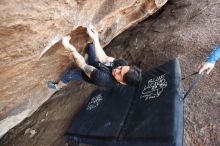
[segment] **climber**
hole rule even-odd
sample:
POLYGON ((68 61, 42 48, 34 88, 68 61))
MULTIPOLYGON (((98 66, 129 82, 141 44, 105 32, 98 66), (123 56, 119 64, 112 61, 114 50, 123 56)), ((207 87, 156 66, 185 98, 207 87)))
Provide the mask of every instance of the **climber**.
POLYGON ((88 82, 102 87, 106 87, 109 88, 115 86, 113 85, 122 84, 127 84, 133 86, 137 86, 141 80, 142 78, 142 74, 140 69, 134 66, 128 66, 127 62, 125 60, 121 59, 116 59, 112 57, 107 56, 104 51, 100 44, 98 34, 98 32, 90 26, 90 27, 87 28, 87 32, 90 37, 93 41, 93 43, 89 43, 87 47, 88 59, 88 65, 86 62, 84 58, 79 54, 74 46, 69 43, 69 41, 71 38, 70 36, 66 36, 62 39, 62 43, 65 48, 71 52, 75 61, 75 62, 79 68, 77 69, 73 69, 65 71, 61 76, 60 81, 57 82, 53 81, 49 81, 48 83, 48 87, 57 90, 61 89, 65 85, 72 80, 84 80, 88 82))
POLYGON ((204 72, 206 72, 208 74, 211 72, 215 65, 216 61, 220 59, 220 45, 218 45, 212 52, 209 57, 208 57, 206 62, 205 62, 199 66, 199 72, 200 74, 204 72))

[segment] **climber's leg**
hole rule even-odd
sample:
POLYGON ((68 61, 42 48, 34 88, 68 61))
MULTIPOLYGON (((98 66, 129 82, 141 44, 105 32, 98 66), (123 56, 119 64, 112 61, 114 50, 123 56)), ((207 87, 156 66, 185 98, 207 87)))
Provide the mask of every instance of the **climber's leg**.
POLYGON ((78 81, 83 80, 82 75, 82 70, 80 69, 70 69, 72 70, 68 70, 66 71, 62 74, 59 82, 51 81, 48 82, 48 87, 56 90, 60 90, 62 87, 66 86, 69 82, 73 80, 77 80, 78 81))
POLYGON ((95 53, 94 44, 92 43, 88 43, 88 45, 86 49, 88 54, 88 64, 91 65, 92 65, 98 61, 98 60, 95 53))
POLYGON ((61 76, 61 79, 60 80, 65 84, 66 84, 73 80, 77 80, 78 81, 83 80, 82 75, 82 70, 80 69, 70 69, 72 70, 68 70, 64 72, 61 76))

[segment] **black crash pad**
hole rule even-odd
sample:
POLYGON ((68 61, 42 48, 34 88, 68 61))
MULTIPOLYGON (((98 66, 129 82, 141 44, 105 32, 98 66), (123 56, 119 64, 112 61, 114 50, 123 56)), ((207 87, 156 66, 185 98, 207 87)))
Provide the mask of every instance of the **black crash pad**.
POLYGON ((107 90, 96 90, 92 92, 87 103, 83 107, 79 113, 75 116, 66 134, 67 140, 76 143, 84 143, 96 146, 183 146, 183 92, 180 66, 179 61, 176 59, 170 61, 167 63, 158 67, 143 73, 143 79, 139 86, 140 87, 133 87, 121 85, 107 90))

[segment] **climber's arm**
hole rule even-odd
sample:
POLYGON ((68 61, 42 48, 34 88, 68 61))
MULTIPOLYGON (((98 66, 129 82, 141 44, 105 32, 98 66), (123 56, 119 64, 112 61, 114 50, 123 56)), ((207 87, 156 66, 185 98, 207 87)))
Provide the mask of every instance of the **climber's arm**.
POLYGON ((95 52, 97 57, 100 62, 105 63, 109 62, 113 62, 114 58, 112 57, 107 56, 100 44, 98 34, 98 32, 94 29, 90 27, 88 27, 87 30, 87 32, 89 35, 93 40, 93 41, 95 48, 95 52))
POLYGON ((67 49, 71 51, 74 59, 78 67, 83 70, 88 77, 90 77, 93 70, 96 69, 96 68, 87 64, 86 64, 85 60, 82 55, 80 55, 74 46, 69 43, 69 40, 72 38, 69 36, 67 36, 63 38, 62 41, 63 46, 64 44, 65 49, 67 49))

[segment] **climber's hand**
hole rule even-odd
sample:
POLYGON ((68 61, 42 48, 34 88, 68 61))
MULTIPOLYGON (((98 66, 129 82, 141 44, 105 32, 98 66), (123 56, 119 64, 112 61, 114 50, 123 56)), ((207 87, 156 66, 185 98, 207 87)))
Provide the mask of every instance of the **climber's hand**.
POLYGON ((65 36, 64 38, 63 36, 62 43, 65 48, 66 49, 73 52, 77 50, 76 49, 73 45, 71 45, 69 41, 70 41, 71 37, 69 36, 65 36))
POLYGON ((198 67, 199 71, 199 75, 200 74, 204 72, 206 72, 206 74, 209 74, 212 70, 214 68, 215 64, 207 62, 206 62, 202 64, 198 67))
POLYGON ((94 29, 92 25, 90 24, 88 28, 87 26, 87 32, 91 39, 96 40, 94 39, 98 39, 98 32, 94 29))
POLYGON ((70 45, 69 40, 70 42, 71 37, 70 36, 66 36, 62 38, 62 43, 65 48, 68 48, 70 45))

